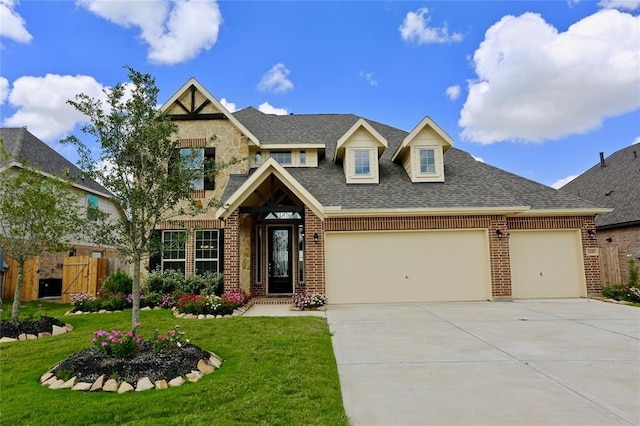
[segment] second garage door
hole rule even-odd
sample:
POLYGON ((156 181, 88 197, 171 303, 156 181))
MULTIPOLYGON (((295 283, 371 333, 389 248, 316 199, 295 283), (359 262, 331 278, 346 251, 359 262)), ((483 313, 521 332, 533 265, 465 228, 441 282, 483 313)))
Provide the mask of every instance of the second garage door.
POLYGON ((512 296, 516 298, 586 297, 586 288, 580 234, 580 230, 555 230, 551 231, 510 231, 509 241, 511 268, 512 296))
POLYGON ((485 230, 446 230, 448 231, 326 232, 326 276, 327 294, 330 303, 352 303, 489 300, 491 296, 488 238, 485 230))

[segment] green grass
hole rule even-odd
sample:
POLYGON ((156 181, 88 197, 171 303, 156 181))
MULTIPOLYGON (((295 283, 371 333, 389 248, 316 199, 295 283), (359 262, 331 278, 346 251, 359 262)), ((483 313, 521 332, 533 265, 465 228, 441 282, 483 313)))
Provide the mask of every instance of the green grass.
MULTIPOLYGON (((156 326, 163 333, 178 324, 192 343, 218 354, 225 360, 222 368, 194 383, 189 383, 177 388, 124 394, 78 392, 67 390, 51 390, 39 384, 39 377, 51 367, 77 351, 88 347, 94 331, 98 329, 114 329, 127 330, 130 323, 130 312, 62 317, 68 306, 43 302, 40 311, 76 326, 72 333, 50 338, 0 344, 0 419, 2 424, 38 425, 55 424, 75 425, 100 424, 125 424, 148 425, 164 424, 221 425, 247 424, 292 425, 348 425, 343 406, 336 364, 332 349, 330 334, 325 320, 317 317, 245 318, 241 317, 213 320, 182 320, 174 318, 169 311, 141 311, 142 335, 148 338, 156 326)), ((37 303, 24 303, 24 311, 38 311, 37 303)), ((3 305, 3 319, 11 306, 3 305)))

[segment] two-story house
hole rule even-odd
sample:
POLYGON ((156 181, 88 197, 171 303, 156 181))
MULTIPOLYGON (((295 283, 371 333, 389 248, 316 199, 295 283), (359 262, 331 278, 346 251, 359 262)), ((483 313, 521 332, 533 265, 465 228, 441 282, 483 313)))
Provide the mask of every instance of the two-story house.
MULTIPOLYGON (((0 137, 4 142, 5 148, 9 154, 9 164, 0 164, 0 171, 15 168, 22 168, 24 163, 34 168, 41 174, 43 179, 55 178, 59 176, 63 176, 71 180, 73 190, 77 193, 80 200, 78 205, 69 207, 88 211, 92 209, 99 209, 115 217, 120 217, 121 213, 112 199, 112 194, 97 182, 85 177, 78 168, 53 149, 30 132, 24 127, 19 128, 0 128, 0 137)), ((29 277, 36 283, 24 287, 22 300, 34 300, 40 297, 60 297, 62 293, 63 261, 65 257, 70 256, 108 257, 115 260, 118 256, 114 249, 106 247, 100 247, 88 239, 76 239, 71 241, 72 245, 69 252, 48 252, 34 260, 35 264, 28 269, 34 273, 29 277)), ((13 290, 9 284, 3 287, 3 298, 8 299, 13 297, 13 290)), ((4 270, 6 276, 0 276, 6 283, 8 271, 4 270)), ((4 260, 7 266, 11 264, 5 256, 4 260)), ((120 262, 114 260, 114 266, 120 262)))
POLYGON ((505 300, 536 297, 584 297, 601 291, 597 245, 594 233, 596 215, 609 210, 475 160, 471 155, 453 147, 454 140, 428 116, 408 132, 352 114, 269 115, 250 107, 230 114, 196 79, 191 79, 161 107, 177 124, 181 149, 224 162, 235 156, 246 160, 224 170, 213 180, 194 182, 193 197, 205 203, 215 197, 224 206, 201 216, 164 223, 161 235, 166 247, 159 262, 162 268, 180 269, 188 275, 205 271, 224 272, 226 289, 243 288, 255 296, 283 296, 303 290, 326 293, 331 303, 480 300, 505 300))

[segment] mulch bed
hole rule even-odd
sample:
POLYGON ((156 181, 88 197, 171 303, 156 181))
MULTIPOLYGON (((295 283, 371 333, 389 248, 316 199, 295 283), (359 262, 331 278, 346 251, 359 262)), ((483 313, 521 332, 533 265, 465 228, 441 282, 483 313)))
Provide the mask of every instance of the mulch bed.
POLYGON ((208 360, 212 354, 191 343, 182 343, 182 347, 164 350, 160 352, 154 352, 150 342, 143 342, 138 352, 133 357, 124 359, 107 357, 92 348, 86 349, 74 354, 62 362, 51 371, 58 377, 65 376, 71 377, 76 376, 79 382, 93 383, 103 374, 107 379, 114 378, 120 381, 126 381, 133 384, 146 376, 153 382, 157 380, 170 380, 176 377, 185 375, 195 370, 199 360, 204 359, 208 360))
POLYGON ((53 329, 53 325, 64 327, 65 323, 55 318, 43 316, 39 319, 35 320, 24 320, 16 323, 8 321, 4 322, 0 322, 0 338, 5 337, 15 338, 17 339, 20 334, 28 334, 37 335, 41 332, 45 332, 52 333, 53 329))

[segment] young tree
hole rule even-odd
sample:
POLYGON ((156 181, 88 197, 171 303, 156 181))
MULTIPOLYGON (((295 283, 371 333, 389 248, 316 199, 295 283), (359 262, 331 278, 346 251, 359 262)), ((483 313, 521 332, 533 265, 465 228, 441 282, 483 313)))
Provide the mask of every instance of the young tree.
MULTIPOLYGON (((90 177, 99 182, 114 195, 113 199, 123 213, 122 218, 95 228, 102 230, 96 241, 115 246, 122 256, 130 260, 133 266, 133 289, 132 330, 137 331, 140 321, 140 266, 143 256, 158 249, 153 240, 153 232, 162 222, 175 217, 202 212, 201 206, 197 206, 190 198, 193 180, 202 176, 202 169, 194 166, 196 158, 177 155, 180 142, 175 139, 176 125, 157 108, 158 89, 152 76, 138 72, 126 66, 129 82, 105 90, 106 102, 80 94, 70 104, 88 117, 88 124, 82 127, 82 132, 95 138, 98 146, 95 157, 86 144, 72 136, 64 141, 76 144, 80 157, 79 166, 90 177)), ((227 165, 216 164, 212 173, 227 165)))
POLYGON ((24 267, 26 262, 48 251, 64 251, 83 228, 84 216, 79 209, 73 206, 81 206, 79 195, 73 191, 71 183, 65 179, 54 177, 45 177, 35 168, 23 162, 18 168, 9 166, 12 161, 20 162, 20 159, 11 159, 5 149, 0 139, 0 204, 0 249, 18 263, 18 274, 12 309, 11 321, 18 321, 21 297, 24 281, 24 267))

